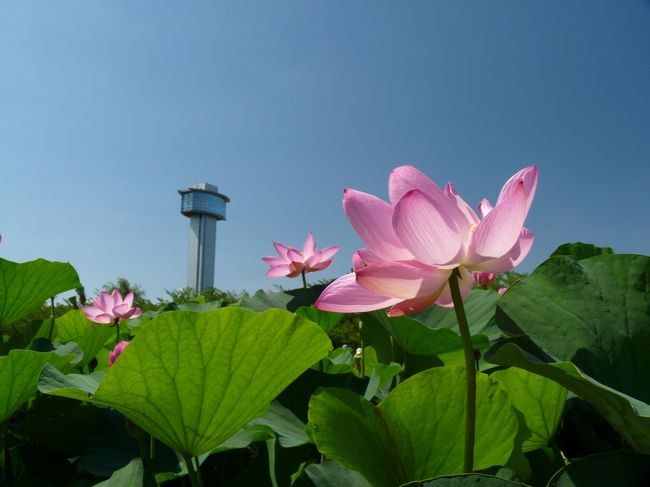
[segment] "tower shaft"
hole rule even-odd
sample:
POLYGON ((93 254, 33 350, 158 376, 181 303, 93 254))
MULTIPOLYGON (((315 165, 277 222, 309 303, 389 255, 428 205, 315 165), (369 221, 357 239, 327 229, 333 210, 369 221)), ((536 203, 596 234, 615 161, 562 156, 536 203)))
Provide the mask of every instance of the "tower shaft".
POLYGON ((184 190, 179 190, 181 197, 181 213, 190 219, 189 246, 187 280, 187 286, 193 289, 198 294, 214 286, 215 255, 216 247, 216 226, 218 220, 225 220, 226 204, 231 200, 226 196, 218 192, 218 187, 206 183, 201 183, 184 190))
POLYGON ((198 215, 190 217, 189 247, 187 281, 187 285, 192 288, 198 293, 200 293, 214 286, 215 254, 216 252, 216 219, 203 215, 198 215))

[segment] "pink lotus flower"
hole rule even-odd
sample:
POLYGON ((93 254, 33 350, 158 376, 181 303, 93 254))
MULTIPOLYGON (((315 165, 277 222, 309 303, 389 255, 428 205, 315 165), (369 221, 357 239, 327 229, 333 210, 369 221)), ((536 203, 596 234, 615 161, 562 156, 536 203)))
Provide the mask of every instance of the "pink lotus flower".
POLYGON ((414 167, 404 166, 394 169, 389 178, 390 204, 369 194, 349 189, 344 191, 343 206, 347 217, 367 247, 356 252, 353 258, 353 272, 343 276, 329 285, 317 300, 316 307, 321 310, 341 312, 363 312, 389 307, 388 316, 397 316, 418 312, 435 303, 447 307, 453 306, 448 280, 453 270, 457 268, 461 277, 459 281, 463 298, 468 297, 473 282, 467 271, 486 272, 506 272, 520 263, 530 251, 534 237, 523 225, 533 199, 537 184, 537 166, 530 166, 516 173, 505 183, 494 208, 485 198, 478 206, 478 216, 449 183, 443 190, 414 167))
POLYGON ((472 272, 472 280, 474 284, 479 286, 486 287, 491 284, 495 281, 496 275, 494 272, 478 272, 474 271, 476 272, 472 272))
POLYGON ((288 277, 293 278, 304 273, 314 272, 327 268, 332 262, 332 258, 341 248, 337 246, 329 247, 318 252, 311 231, 305 240, 302 253, 295 249, 284 245, 278 242, 273 243, 279 257, 271 256, 264 257, 261 259, 271 267, 265 275, 275 277, 288 277))
POLYGON ((123 299, 118 290, 116 289, 111 293, 103 292, 97 297, 93 299, 93 306, 85 307, 81 308, 88 319, 94 322, 105 324, 112 323, 120 319, 135 319, 141 315, 141 309, 133 306, 134 295, 130 291, 123 299))
POLYGON ((125 348, 129 345, 130 341, 121 341, 115 345, 114 349, 110 352, 109 357, 109 367, 110 365, 111 367, 121 354, 125 348))

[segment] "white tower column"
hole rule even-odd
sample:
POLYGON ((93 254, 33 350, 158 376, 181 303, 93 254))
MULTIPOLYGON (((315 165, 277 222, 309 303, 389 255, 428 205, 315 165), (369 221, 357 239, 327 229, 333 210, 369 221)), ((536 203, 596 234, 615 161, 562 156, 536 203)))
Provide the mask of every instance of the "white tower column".
POLYGON ((190 218, 189 244, 187 282, 188 287, 192 288, 199 294, 206 289, 214 286, 215 254, 216 248, 216 225, 218 220, 225 220, 226 203, 230 201, 228 197, 218 192, 218 187, 206 183, 202 183, 185 190, 178 190, 182 197, 181 208, 181 213, 190 218))

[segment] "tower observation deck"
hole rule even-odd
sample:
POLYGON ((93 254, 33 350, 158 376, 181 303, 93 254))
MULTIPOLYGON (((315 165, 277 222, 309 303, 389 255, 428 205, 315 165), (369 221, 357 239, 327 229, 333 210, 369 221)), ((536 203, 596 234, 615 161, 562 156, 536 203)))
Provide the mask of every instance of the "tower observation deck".
POLYGON ((187 189, 178 191, 181 196, 181 213, 190 219, 189 246, 187 278, 187 286, 192 288, 199 294, 206 289, 214 286, 215 252, 216 246, 216 227, 217 221, 226 220, 226 203, 231 202, 227 196, 219 192, 217 187, 207 183, 201 183, 187 189))

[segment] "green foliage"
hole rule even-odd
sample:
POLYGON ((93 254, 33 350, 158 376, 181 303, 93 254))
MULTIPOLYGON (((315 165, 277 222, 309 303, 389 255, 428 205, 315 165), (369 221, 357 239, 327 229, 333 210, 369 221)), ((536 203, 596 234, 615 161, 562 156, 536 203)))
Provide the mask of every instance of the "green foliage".
POLYGON ((553 257, 538 267, 530 277, 513 286, 499 303, 501 314, 497 314, 497 323, 512 330, 512 324, 548 354, 560 361, 571 361, 583 372, 601 383, 650 404, 650 329, 650 257, 630 255, 601 255, 578 261, 570 257, 553 257))
POLYGON ((523 369, 514 368, 494 372, 492 376, 508 394, 514 407, 522 414, 531 436, 525 440, 522 447, 524 452, 535 450, 547 446, 553 438, 561 418, 568 390, 553 381, 542 376, 531 373, 523 369))
POLYGON ((244 296, 239 303, 241 307, 255 311, 262 311, 273 308, 285 309, 292 312, 303 306, 309 306, 315 303, 318 297, 323 290, 325 286, 312 286, 305 289, 302 288, 273 293, 261 290, 258 290, 253 296, 244 296))
MULTIPOLYGON (((435 476, 462 472, 463 462, 464 412, 464 386, 465 372, 462 367, 444 367, 431 369, 413 376, 395 389, 378 406, 374 406, 364 398, 350 391, 339 389, 323 389, 315 394, 310 401, 309 422, 314 440, 320 451, 347 468, 359 472, 376 487, 393 487, 409 481, 430 478, 435 476)), ((506 393, 485 375, 479 374, 477 378, 477 442, 475 448, 475 463, 477 470, 505 464, 513 451, 519 426, 516 414, 506 393)))
MULTIPOLYGON (((497 303, 500 299, 500 295, 496 291, 479 289, 474 288, 464 304, 471 333, 474 335, 479 334, 484 334, 491 338, 497 338, 501 335, 501 331, 493 324, 493 319, 497 303)), ((433 306, 426 310, 416 314, 412 317, 430 328, 447 328, 453 330, 457 333, 458 329, 455 313, 453 308, 445 308, 437 306, 433 306)))
POLYGON ((248 297, 248 291, 237 292, 233 291, 223 291, 213 287, 205 290, 199 294, 192 287, 184 287, 177 290, 167 290, 166 293, 170 299, 164 299, 158 298, 158 304, 162 306, 172 303, 179 305, 193 302, 206 303, 218 301, 222 306, 226 306, 234 304, 238 302, 245 297, 248 297))
POLYGON ((107 342, 114 338, 114 327, 94 323, 88 320, 82 312, 77 310, 72 310, 55 320, 55 327, 54 338, 58 341, 62 343, 74 342, 78 344, 84 353, 82 361, 78 365, 81 367, 87 367, 107 342))
POLYGON ((344 315, 340 313, 334 313, 322 311, 317 309, 313 306, 302 306, 296 310, 296 314, 304 317, 316 323, 328 334, 339 322, 344 315))
POLYGON ((611 247, 599 247, 591 244, 580 242, 574 243, 566 243, 559 246, 551 255, 551 257, 560 256, 569 256, 575 258, 576 260, 580 260, 599 255, 610 255, 615 253, 611 247))
POLYGON ((50 363, 62 368, 71 359, 73 355, 61 356, 54 352, 39 352, 28 350, 12 350, 8 355, 0 358, 0 425, 9 418, 25 403, 37 393, 37 386, 41 370, 46 364, 50 363))
POLYGON ((144 467, 141 459, 134 459, 126 466, 114 472, 108 480, 95 484, 95 487, 143 487, 143 483, 144 467))
POLYGON ((508 480, 502 478, 480 474, 467 474, 465 475, 441 476, 430 480, 418 482, 412 482, 404 485, 403 487, 522 487, 526 487, 525 484, 508 480))
MULTIPOLYGON (((384 310, 363 314, 361 333, 364 346, 372 346, 376 353, 378 360, 383 363, 389 363, 394 362, 402 364, 405 370, 405 376, 409 376, 431 367, 444 365, 449 356, 458 353, 461 361, 456 363, 454 356, 453 364, 464 363, 461 340, 459 333, 445 327, 433 329, 418 321, 409 317, 402 317, 388 318, 384 310)), ((487 337, 483 335, 473 335, 472 340, 475 350, 482 350, 489 348, 489 342, 487 337)))
POLYGON ((643 485, 648 475, 650 440, 650 257, 613 254, 612 249, 577 243, 563 245, 529 276, 515 272, 500 274, 492 287, 511 286, 503 297, 491 289, 474 289, 465 303, 475 352, 487 350, 478 375, 478 407, 475 467, 483 472, 463 475, 465 386, 464 359, 453 309, 435 307, 410 317, 388 318, 384 311, 344 315, 319 311, 312 306, 325 286, 250 294, 209 290, 198 296, 190 289, 174 291, 154 305, 145 299, 143 289, 123 278, 105 285, 106 290, 134 291, 145 314, 122 328, 122 336, 133 340, 112 368, 106 360, 114 342, 114 328, 90 323, 79 310, 68 311, 75 303, 49 305, 52 290, 81 286, 70 264, 39 262, 16 264, 0 260, 0 268, 9 279, 0 289, 0 328, 12 337, 0 339, 0 371, 0 418, 4 455, 0 455, 0 484, 78 487, 125 485, 153 486, 153 474, 168 487, 180 487, 188 471, 173 451, 198 457, 205 485, 307 487, 484 486, 488 487, 541 486, 643 485), (339 345, 333 352, 327 334, 339 345), (164 442, 150 442, 148 432, 164 442))
POLYGON ((88 399, 88 396, 94 394, 105 376, 105 372, 97 371, 90 374, 65 374, 56 368, 48 364, 43 369, 38 382, 38 390, 43 393, 84 401, 88 399))
POLYGON ((81 287, 77 273, 69 263, 51 262, 41 259, 19 264, 4 259, 0 259, 0 305, 0 329, 19 320, 41 305, 47 299, 55 296, 62 292, 81 287))
POLYGON ((606 453, 589 456, 578 460, 568 465, 555 474, 549 482, 547 487, 572 487, 595 486, 638 487, 648 485, 650 478, 650 455, 646 455, 622 451, 613 451, 606 453))
POLYGON ((328 461, 318 464, 311 464, 304 469, 304 475, 308 480, 303 479, 296 485, 299 487, 340 487, 344 486, 349 487, 373 487, 363 476, 358 473, 347 470, 334 461, 328 461))
POLYGON ((273 398, 308 366, 326 355, 330 342, 320 328, 308 321, 281 310, 272 310, 259 314, 233 307, 200 313, 178 311, 163 314, 148 324, 125 350, 106 376, 92 400, 115 408, 141 427, 181 454, 195 456, 214 449, 254 418, 264 414, 273 398))
POLYGON ((492 285, 495 290, 502 288, 508 288, 519 280, 524 278, 529 275, 512 270, 507 272, 497 274, 494 282, 492 285))
POLYGON ((519 367, 548 378, 560 384, 587 401, 597 409, 624 438, 630 447, 640 452, 650 453, 650 405, 633 398, 606 386, 585 374, 571 362, 558 362, 546 363, 528 353, 514 343, 507 343, 498 345, 486 355, 486 359, 496 364, 519 367))

